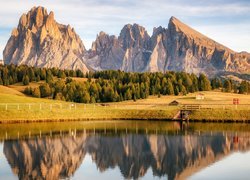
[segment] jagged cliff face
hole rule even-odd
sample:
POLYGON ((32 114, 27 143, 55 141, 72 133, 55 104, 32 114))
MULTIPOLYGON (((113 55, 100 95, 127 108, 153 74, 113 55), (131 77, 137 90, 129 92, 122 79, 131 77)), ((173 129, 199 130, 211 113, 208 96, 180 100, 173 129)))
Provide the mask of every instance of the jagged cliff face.
POLYGON ((154 29, 152 37, 150 37, 145 29, 137 24, 124 26, 118 38, 114 36, 103 35, 103 33, 101 33, 93 44, 96 45, 104 44, 98 53, 93 47, 89 52, 93 55, 92 58, 86 58, 86 60, 93 68, 101 70, 112 69, 118 69, 126 71, 139 72, 149 71, 150 72, 162 72, 170 70, 175 71, 183 71, 198 74, 202 72, 209 75, 213 75, 223 71, 243 73, 250 73, 250 54, 246 53, 237 53, 203 35, 181 22, 176 18, 172 17, 169 22, 168 29, 160 27, 154 29), (115 39, 115 43, 108 43, 107 39, 115 39))
POLYGON ((89 52, 85 58, 87 63, 94 69, 99 70, 103 70, 112 69, 125 71, 132 72, 140 72, 144 71, 144 70, 149 58, 148 51, 150 37, 149 36, 145 29, 137 24, 131 25, 129 24, 124 26, 118 38, 114 36, 110 36, 104 33, 105 32, 100 32, 92 46, 92 48, 89 52))
POLYGON ((3 55, 4 60, 5 64, 11 64, 11 63, 19 65, 24 64, 31 66, 42 67, 57 67, 63 69, 80 69, 83 71, 89 71, 82 59, 83 53, 85 52, 85 48, 80 38, 75 32, 73 28, 60 24, 55 21, 53 12, 47 13, 46 9, 42 7, 33 7, 27 14, 23 14, 21 17, 17 28, 13 29, 11 36, 4 50, 3 55))
POLYGON ((96 163, 98 170, 102 172, 110 168, 119 167, 123 177, 127 179, 137 179, 144 176, 149 168, 152 169, 154 176, 166 176, 170 179, 184 179, 203 168, 217 161, 235 151, 250 151, 250 139, 246 137, 250 134, 239 133, 237 142, 234 141, 234 136, 229 134, 224 136, 223 133, 208 134, 206 133, 199 135, 173 135, 153 134, 149 135, 139 134, 130 134, 118 136, 105 136, 98 134, 94 135, 84 133, 79 136, 74 137, 46 138, 37 138, 28 140, 10 141, 4 142, 4 153, 13 171, 21 179, 58 179, 71 177, 80 165, 87 153, 92 157, 92 161, 96 163))
POLYGON ((154 29, 152 36, 150 37, 145 28, 136 24, 128 24, 124 26, 118 37, 111 36, 103 32, 99 33, 90 50, 86 51, 82 42, 79 37, 71 27, 59 24, 55 21, 53 12, 47 13, 46 9, 39 7, 34 7, 28 13, 23 15, 20 19, 18 27, 14 29, 3 53, 3 56, 5 64, 26 64, 30 66, 45 67, 58 67, 62 69, 79 69, 85 72, 89 70, 107 70, 111 69, 132 72, 164 72, 169 70, 174 71, 184 71, 197 74, 202 73, 213 75, 222 72, 250 73, 250 53, 237 53, 194 30, 177 19, 172 17, 169 22, 168 28, 159 27, 154 29))

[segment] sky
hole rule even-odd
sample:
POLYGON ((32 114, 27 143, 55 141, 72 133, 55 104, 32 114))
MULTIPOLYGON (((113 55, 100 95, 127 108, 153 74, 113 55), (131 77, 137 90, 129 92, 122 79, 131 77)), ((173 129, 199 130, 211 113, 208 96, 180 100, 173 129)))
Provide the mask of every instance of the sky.
POLYGON ((46 8, 48 12, 53 10, 57 22, 66 25, 70 24, 80 36, 86 48, 89 49, 92 43, 96 38, 97 35, 101 30, 109 34, 118 36, 122 28, 126 24, 131 24, 136 23, 145 27, 149 34, 152 34, 153 28, 160 26, 167 27, 170 17, 174 16, 186 24, 199 31, 203 34, 228 47, 236 51, 246 51, 250 52, 250 0, 161 0, 52 0, 0 0, 0 59, 2 59, 2 53, 11 33, 12 29, 18 25, 19 18, 23 13, 27 13, 33 6, 42 6, 46 8))

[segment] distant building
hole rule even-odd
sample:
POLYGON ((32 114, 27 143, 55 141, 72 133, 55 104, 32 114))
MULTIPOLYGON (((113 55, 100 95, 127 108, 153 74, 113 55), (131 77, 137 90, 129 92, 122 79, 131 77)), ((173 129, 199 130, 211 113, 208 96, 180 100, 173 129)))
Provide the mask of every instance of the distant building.
POLYGON ((177 101, 175 100, 171 102, 170 101, 169 106, 177 106, 181 104, 177 101))
POLYGON ((196 100, 204 100, 205 99, 205 95, 201 93, 200 93, 196 95, 196 100))

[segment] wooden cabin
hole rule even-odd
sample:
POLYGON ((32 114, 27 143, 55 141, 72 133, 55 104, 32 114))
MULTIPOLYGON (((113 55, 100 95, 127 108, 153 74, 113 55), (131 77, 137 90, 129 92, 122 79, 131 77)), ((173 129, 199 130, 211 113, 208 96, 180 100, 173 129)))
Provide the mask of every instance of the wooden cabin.
POLYGON ((201 93, 200 93, 198 94, 197 94, 195 98, 197 99, 195 100, 204 100, 205 99, 205 95, 201 93))
POLYGON ((171 102, 170 101, 169 106, 177 106, 181 104, 177 101, 175 100, 171 102))

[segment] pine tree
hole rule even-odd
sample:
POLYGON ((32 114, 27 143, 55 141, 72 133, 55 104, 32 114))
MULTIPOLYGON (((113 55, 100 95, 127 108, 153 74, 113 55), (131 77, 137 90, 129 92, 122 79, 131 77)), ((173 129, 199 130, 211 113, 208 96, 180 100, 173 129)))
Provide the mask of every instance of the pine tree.
POLYGON ((202 91, 207 91, 211 90, 211 87, 209 79, 203 74, 200 74, 198 83, 199 85, 199 90, 202 91))
POLYGON ((247 82, 248 81, 243 81, 240 83, 239 90, 239 94, 247 94, 249 90, 250 87, 249 86, 247 82))
POLYGON ((131 100, 132 98, 132 93, 130 89, 127 89, 125 93, 125 100, 131 100))
POLYGON ((171 95, 175 94, 174 93, 174 90, 172 82, 169 80, 168 79, 166 86, 167 89, 166 94, 171 95))
POLYGON ((0 85, 3 85, 3 82, 1 76, 0 79, 0 85))
POLYGON ((44 98, 42 97, 47 97, 51 96, 51 92, 52 94, 51 89, 49 85, 50 84, 45 83, 39 86, 40 90, 41 97, 44 98))
POLYGON ((30 80, 29 79, 28 75, 26 75, 24 76, 22 81, 23 85, 29 85, 30 80))
POLYGON ((41 97, 40 88, 37 87, 33 89, 32 92, 32 96, 39 98, 41 97))
POLYGON ((232 85, 230 81, 231 80, 226 79, 224 82, 223 87, 224 88, 224 92, 231 92, 232 90, 232 85))

